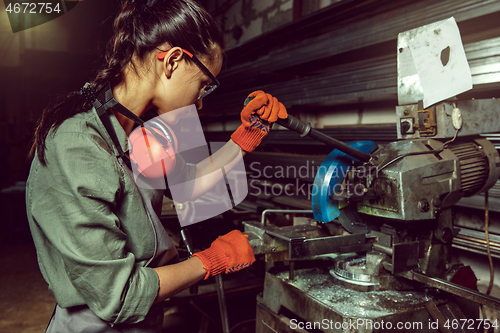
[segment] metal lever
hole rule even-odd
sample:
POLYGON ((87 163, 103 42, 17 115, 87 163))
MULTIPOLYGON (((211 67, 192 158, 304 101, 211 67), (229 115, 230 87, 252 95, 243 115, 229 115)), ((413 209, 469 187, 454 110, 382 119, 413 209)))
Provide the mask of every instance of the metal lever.
MULTIPOLYGON (((192 242, 190 234, 188 230, 183 228, 182 230, 181 228, 181 236, 183 241, 186 246, 187 250, 189 254, 189 258, 191 258, 193 254, 193 250, 192 242)), ((198 284, 193 284, 195 285, 190 286, 189 291, 190 289, 190 294, 194 295, 198 294, 198 284)))
POLYGON ((316 140, 325 144, 330 148, 337 149, 363 162, 367 162, 370 160, 371 156, 365 153, 327 135, 317 130, 313 129, 309 123, 302 122, 302 121, 290 115, 285 119, 279 119, 275 122, 286 128, 297 132, 303 137, 308 136, 316 140))
MULTIPOLYGON (((370 160, 371 156, 365 153, 327 135, 312 128, 310 123, 306 123, 290 115, 285 119, 279 119, 275 122, 290 130, 298 132, 302 137, 308 136, 316 140, 325 144, 329 147, 333 149, 337 149, 363 162, 367 162, 370 160)), ((244 102, 244 106, 245 106, 255 97, 247 97, 244 102)))
MULTIPOLYGON (((215 277, 217 287, 217 291, 220 309, 222 323, 223 333, 230 333, 227 311, 227 307, 225 299, 224 289, 223 284, 222 277, 220 274, 215 277)), ((189 231, 186 229, 181 229, 181 235, 182 239, 185 244, 189 254, 189 257, 191 257, 193 253, 192 240, 189 231)), ((198 294, 198 285, 196 284, 190 287, 190 294, 198 294)))
POLYGON ((226 300, 225 302, 225 297, 223 284, 222 275, 220 274, 215 276, 215 278, 217 286, 217 291, 219 303, 221 318, 222 323, 223 333, 230 333, 228 318, 226 300))
POLYGON ((500 310, 500 299, 495 297, 490 296, 445 280, 428 276, 414 270, 406 272, 399 274, 408 279, 420 282, 426 284, 430 286, 471 300, 479 304, 482 304, 497 310, 500 310))

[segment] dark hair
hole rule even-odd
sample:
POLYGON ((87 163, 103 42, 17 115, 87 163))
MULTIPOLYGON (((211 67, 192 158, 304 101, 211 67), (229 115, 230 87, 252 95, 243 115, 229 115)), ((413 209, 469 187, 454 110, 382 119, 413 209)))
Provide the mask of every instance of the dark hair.
MULTIPOLYGON (((124 0, 120 12, 114 22, 114 34, 107 46, 102 69, 98 71, 96 78, 90 82, 90 89, 98 91, 109 83, 113 86, 121 82, 124 68, 129 64, 133 65, 132 59, 133 55, 143 61, 145 56, 165 43, 185 49, 198 56, 207 56, 212 59, 217 46, 224 47, 224 38, 221 31, 211 16, 195 2, 190 0, 124 0)), ((55 130, 67 119, 78 113, 86 111, 91 108, 91 103, 84 93, 74 92, 69 94, 58 97, 45 108, 36 126, 33 142, 30 152, 30 158, 34 158, 35 152, 42 165, 46 165, 45 156, 45 139, 52 128, 55 130)))

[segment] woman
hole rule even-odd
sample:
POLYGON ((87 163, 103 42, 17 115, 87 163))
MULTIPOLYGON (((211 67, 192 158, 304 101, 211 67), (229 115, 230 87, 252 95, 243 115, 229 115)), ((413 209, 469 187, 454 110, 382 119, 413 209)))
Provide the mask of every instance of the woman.
MULTIPOLYGON (((147 186, 147 182, 135 178, 126 160, 128 137, 147 110, 154 110, 167 122, 176 123, 172 111, 193 104, 201 110, 203 98, 215 88, 222 61, 223 36, 211 17, 194 2, 187 0, 128 1, 124 3, 114 23, 114 35, 109 44, 104 67, 93 81, 79 92, 71 93, 45 109, 37 127, 31 154, 34 158, 27 185, 27 211, 42 273, 58 302, 46 332, 160 332, 163 314, 160 302, 204 278, 225 272, 235 271, 251 264, 255 259, 246 237, 237 230, 215 240, 209 249, 195 254, 188 260, 176 264, 177 252, 158 219, 163 192, 147 186), (101 112, 99 96, 111 97, 113 107, 101 112)), ((284 106, 271 96, 259 91, 251 94, 252 100, 242 111, 242 124, 216 157, 191 166, 178 159, 174 172, 187 179, 195 175, 194 185, 187 197, 192 201, 218 180, 203 176, 233 160, 239 153, 253 151, 268 131, 270 122, 287 116, 284 106)))

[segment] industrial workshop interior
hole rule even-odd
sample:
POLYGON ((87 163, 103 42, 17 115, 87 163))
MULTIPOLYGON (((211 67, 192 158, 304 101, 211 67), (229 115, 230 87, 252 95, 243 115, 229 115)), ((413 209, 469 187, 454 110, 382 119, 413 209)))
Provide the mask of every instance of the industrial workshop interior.
MULTIPOLYGON (((216 80, 221 83, 196 111, 198 134, 189 133, 186 118, 170 127, 179 143, 175 153, 192 166, 214 154, 239 131, 246 106, 253 102, 251 92, 262 91, 273 96, 286 108, 287 116, 273 121, 258 117, 264 138, 254 151, 239 155, 226 165, 212 164, 212 171, 221 175, 219 183, 195 200, 177 200, 175 195, 164 195, 159 220, 177 251, 180 264, 189 262, 234 229, 244 233, 253 252, 256 262, 203 279, 160 302, 164 314, 160 332, 204 333, 293 332, 500 332, 500 0, 197 0, 219 26, 224 36, 223 63, 216 80), (201 139, 191 146, 183 144, 198 135, 201 139)), ((38 224, 29 222, 27 204, 27 183, 33 159, 28 157, 35 129, 45 107, 56 97, 76 91, 83 96, 88 82, 94 79, 112 34, 114 17, 120 10, 122 0, 46 1, 56 11, 49 14, 38 7, 31 15, 28 6, 34 1, 3 1, 0 7, 0 157, 1 216, 0 225, 0 333, 45 333, 56 308, 57 279, 48 284, 41 271, 47 251, 41 252, 34 230, 38 224)), ((52 197, 58 183, 57 175, 45 185, 46 195, 52 197)), ((99 95, 92 95, 95 110, 108 105, 99 95)), ((69 265, 63 260, 58 270, 71 276, 69 265)), ((131 332, 112 325, 108 332, 131 332)), ((135 0, 149 6, 157 1, 135 0)), ((105 237, 101 252, 109 251, 105 237)))

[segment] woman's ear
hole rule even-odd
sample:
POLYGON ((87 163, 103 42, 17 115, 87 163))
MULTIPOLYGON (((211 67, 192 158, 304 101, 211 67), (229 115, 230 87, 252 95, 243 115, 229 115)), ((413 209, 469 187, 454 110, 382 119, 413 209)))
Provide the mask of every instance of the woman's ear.
POLYGON ((183 52, 181 48, 179 47, 172 47, 167 53, 167 54, 163 60, 163 70, 167 78, 170 78, 172 74, 178 67, 183 56, 183 52))

